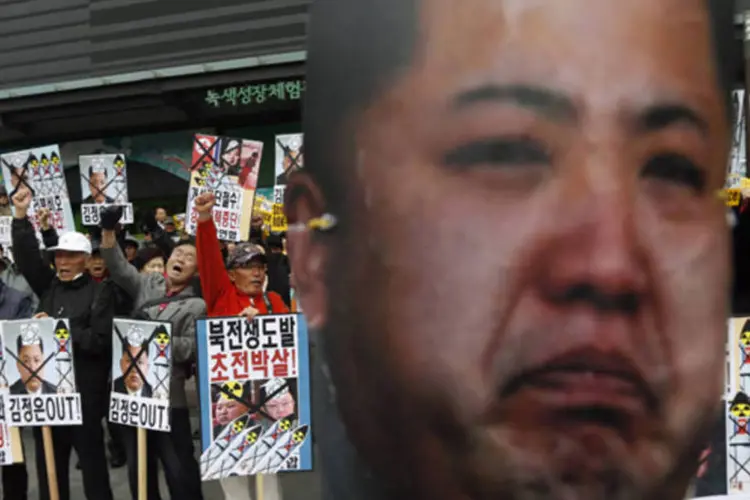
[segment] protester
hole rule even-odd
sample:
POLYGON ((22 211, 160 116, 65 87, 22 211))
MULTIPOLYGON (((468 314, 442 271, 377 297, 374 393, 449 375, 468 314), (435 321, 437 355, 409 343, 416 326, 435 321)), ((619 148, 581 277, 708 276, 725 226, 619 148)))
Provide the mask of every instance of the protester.
POLYGON ((153 247, 140 249, 132 263, 139 272, 147 274, 152 273, 156 273, 163 274, 165 269, 165 261, 163 252, 159 248, 153 247))
POLYGON ((158 207, 155 211, 155 219, 159 226, 163 229, 168 216, 166 209, 162 208, 163 207, 158 207))
POLYGON ((723 386, 730 269, 726 209, 716 192, 724 187, 730 141, 733 3, 718 1, 499 0, 490 2, 330 0, 311 4, 305 107, 306 169, 289 179, 285 206, 289 223, 289 253, 309 327, 319 332, 325 360, 312 376, 317 388, 313 408, 327 500, 410 498, 414 500, 479 499, 641 499, 682 500, 719 407, 723 386))
POLYGON ((284 253, 284 243, 281 235, 277 234, 271 234, 266 240, 268 267, 268 290, 278 293, 287 305, 291 306, 290 282, 289 278, 291 270, 288 257, 284 253))
POLYGON ((39 303, 39 299, 33 291, 29 284, 23 276, 14 262, 12 262, 8 256, 4 255, 0 259, 0 280, 8 287, 29 296, 32 301, 31 309, 35 311, 39 303))
MULTIPOLYGON (((4 281, 0 280, 0 320, 17 320, 30 318, 34 313, 34 303, 33 294, 29 292, 25 293, 8 286, 4 281)), ((22 462, 17 464, 2 466, 2 488, 4 500, 26 500, 28 492, 28 477, 26 464, 22 462)))
MULTIPOLYGON (((235 316, 244 316, 250 321, 257 315, 289 313, 288 308, 279 295, 273 292, 264 293, 263 288, 266 278, 266 257, 256 245, 248 242, 237 244, 224 263, 212 214, 216 196, 209 192, 198 196, 193 203, 198 214, 197 237, 198 267, 201 278, 201 283, 208 317, 235 316)), ((243 477, 231 477, 220 480, 227 500, 250 500, 251 480, 243 477)), ((269 475, 263 479, 264 500, 277 500, 282 497, 277 475, 269 475)))
MULTIPOLYGON (((69 318, 74 348, 75 374, 81 398, 83 425, 52 427, 56 471, 60 500, 70 500, 69 464, 71 449, 75 448, 81 464, 85 496, 89 500, 112 500, 112 492, 110 487, 101 421, 106 412, 109 390, 107 383, 110 369, 112 320, 114 315, 114 296, 110 286, 99 284, 85 271, 91 252, 91 244, 83 234, 71 232, 63 234, 58 244, 50 249, 54 254, 55 270, 48 266, 42 259, 34 228, 26 216, 32 199, 31 194, 25 187, 20 187, 14 196, 15 216, 12 226, 15 261, 19 269, 40 299, 37 317, 69 318)), ((45 500, 49 498, 41 430, 34 427, 37 472, 40 498, 45 500)))
POLYGON ((139 243, 133 239, 125 239, 124 249, 125 257, 129 263, 132 263, 135 258, 140 247, 139 243))
POLYGON ((12 216, 12 210, 6 187, 3 184, 0 188, 0 216, 12 216))
POLYGON ((92 253, 87 265, 87 270, 94 280, 98 283, 102 282, 107 276, 107 269, 106 264, 103 258, 99 249, 93 249, 92 253))
MULTIPOLYGON (((205 304, 196 292, 194 279, 197 269, 195 245, 189 242, 176 245, 166 265, 166 273, 141 273, 125 259, 116 241, 115 227, 122 214, 121 207, 109 207, 101 213, 102 242, 101 251, 113 281, 123 288, 134 301, 134 317, 155 321, 171 321, 172 377, 170 383, 171 406, 170 417, 171 431, 167 433, 149 431, 148 499, 159 499, 156 458, 162 463, 171 498, 190 499, 202 499, 199 467, 193 455, 192 436, 184 382, 190 375, 190 368, 196 357, 195 320, 206 314, 205 304)), ((134 500, 138 498, 137 439, 135 429, 125 427, 131 492, 134 500)))

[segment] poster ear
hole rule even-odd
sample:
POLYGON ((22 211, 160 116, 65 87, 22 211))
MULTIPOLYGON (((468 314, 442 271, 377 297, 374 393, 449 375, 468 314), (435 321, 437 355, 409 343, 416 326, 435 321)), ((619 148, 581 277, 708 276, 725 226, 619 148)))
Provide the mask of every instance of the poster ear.
MULTIPOLYGON (((288 253, 296 287, 309 327, 320 328, 327 320, 328 292, 325 281, 328 252, 328 243, 310 228, 287 232, 288 253)), ((306 172, 300 171, 291 176, 286 188, 285 210, 290 228, 294 226, 306 228, 311 220, 321 216, 326 205, 323 193, 311 177, 306 172)))

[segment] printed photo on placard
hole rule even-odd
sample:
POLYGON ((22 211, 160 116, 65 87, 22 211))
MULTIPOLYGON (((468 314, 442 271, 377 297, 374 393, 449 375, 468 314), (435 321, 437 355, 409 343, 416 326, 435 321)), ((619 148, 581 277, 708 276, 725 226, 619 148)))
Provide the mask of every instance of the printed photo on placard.
POLYGON ((109 420, 114 423, 166 432, 171 429, 169 417, 171 368, 171 323, 165 323, 124 319, 115 319, 113 329, 112 352, 112 388, 110 400, 109 420))
POLYGON ((98 155, 85 155, 79 156, 79 163, 81 183, 81 191, 84 196, 81 207, 82 221, 85 226, 94 226, 99 224, 99 214, 106 206, 117 205, 124 207, 121 223, 130 225, 133 221, 133 210, 128 198, 126 157, 122 154, 100 154, 98 155))
POLYGON ((202 450, 201 473, 204 481, 235 475, 274 474, 280 471, 295 471, 310 470, 312 465, 310 429, 309 360, 306 325, 302 315, 264 315, 250 322, 242 318, 213 318, 198 321, 199 392, 201 404, 202 450))
POLYGON ((287 184, 288 177, 293 173, 304 168, 304 163, 303 133, 297 134, 277 135, 275 138, 275 186, 283 186, 287 184))
POLYGON ((33 200, 28 212, 28 216, 35 228, 39 231, 39 222, 36 213, 41 208, 46 208, 50 210, 50 225, 59 232, 75 230, 74 220, 58 146, 55 145, 13 152, 0 155, 5 186, 11 198, 20 190, 26 190, 31 193, 33 200))
POLYGON ((186 214, 186 233, 195 235, 197 220, 197 214, 193 207, 193 200, 203 192, 210 191, 216 195, 216 203, 213 214, 219 239, 223 241, 237 241, 246 240, 249 236, 255 187, 262 154, 262 143, 248 140, 199 134, 195 136, 186 214))
POLYGON ((5 381, 8 385, 8 392, 2 395, 7 425, 16 426, 74 425, 81 424, 80 396, 77 389, 74 368, 73 345, 68 320, 46 318, 0 322, 3 340, 4 366, 5 381))

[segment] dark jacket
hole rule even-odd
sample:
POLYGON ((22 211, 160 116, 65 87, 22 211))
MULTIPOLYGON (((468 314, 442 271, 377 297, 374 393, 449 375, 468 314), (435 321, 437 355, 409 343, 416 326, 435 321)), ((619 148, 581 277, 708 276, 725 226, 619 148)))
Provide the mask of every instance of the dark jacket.
MULTIPOLYGON (((25 385, 22 380, 19 379, 11 385, 9 390, 11 395, 29 395, 25 385)), ((41 394, 56 394, 57 390, 55 386, 46 381, 42 381, 42 387, 41 394)))
MULTIPOLYGON (((125 385, 124 376, 122 376, 114 380, 113 388, 114 392, 121 394, 128 395, 128 391, 125 385)), ((153 393, 151 385, 144 381, 140 397, 147 398, 151 398, 153 393)))
POLYGON ((97 283, 86 272, 71 282, 63 282, 58 279, 53 268, 43 261, 33 227, 27 219, 13 219, 12 229, 13 247, 16 264, 34 291, 40 298, 39 312, 43 312, 53 318, 69 318, 74 348, 74 358, 76 378, 80 391, 84 393, 90 390, 106 391, 111 359, 112 322, 114 315, 114 296, 112 284, 107 282, 97 283))

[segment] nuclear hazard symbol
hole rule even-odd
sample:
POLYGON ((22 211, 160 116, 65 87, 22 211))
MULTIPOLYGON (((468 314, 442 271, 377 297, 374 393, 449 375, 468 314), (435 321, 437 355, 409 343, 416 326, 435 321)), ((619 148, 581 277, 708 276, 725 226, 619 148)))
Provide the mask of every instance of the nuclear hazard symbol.
POLYGON ((154 396, 160 399, 167 399, 169 393, 170 367, 170 336, 164 325, 159 325, 154 331, 152 335, 153 341, 157 347, 157 354, 154 360, 156 384, 154 388, 154 396))
POLYGON ((56 369, 58 376, 58 392, 62 392, 69 393, 74 391, 75 387, 75 378, 72 363, 71 349, 70 345, 71 339, 70 332, 64 321, 60 320, 56 324, 54 336, 57 348, 57 354, 55 360, 56 369))
POLYGON ((730 481, 737 481, 741 475, 746 478, 750 478, 750 453, 746 453, 747 458, 739 458, 740 453, 739 450, 743 449, 750 451, 747 447, 750 447, 750 434, 748 431, 748 423, 750 420, 750 399, 744 392, 739 392, 729 405, 729 417, 733 425, 733 431, 727 442, 731 449, 729 456, 731 461, 729 468, 733 470, 730 474, 730 481))

